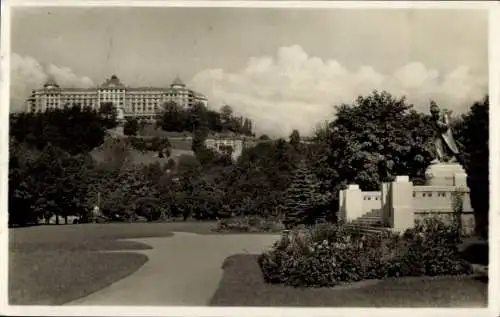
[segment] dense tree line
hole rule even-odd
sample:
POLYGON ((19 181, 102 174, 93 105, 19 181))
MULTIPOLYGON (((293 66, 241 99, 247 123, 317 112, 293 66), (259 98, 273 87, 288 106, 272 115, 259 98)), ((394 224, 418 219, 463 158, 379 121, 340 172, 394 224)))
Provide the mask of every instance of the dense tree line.
POLYGON ((186 109, 173 102, 168 102, 163 105, 163 110, 158 119, 157 123, 164 131, 174 131, 181 132, 186 131, 193 132, 197 130, 206 130, 219 133, 231 132, 237 134, 250 136, 253 134, 252 127, 252 123, 250 119, 239 116, 235 116, 231 107, 227 105, 222 107, 219 112, 209 109, 200 103, 196 104, 191 107, 186 109))
POLYGON ((18 142, 30 144, 42 150, 48 143, 72 154, 85 153, 102 143, 106 134, 106 129, 113 128, 116 124, 116 116, 113 112, 113 108, 106 104, 104 104, 100 111, 85 107, 81 107, 77 105, 70 107, 51 109, 44 112, 28 112, 13 114, 10 115, 10 136, 15 138, 18 142))
MULTIPOLYGON (((338 205, 338 191, 349 183, 358 183, 363 190, 377 190, 382 182, 391 180, 397 175, 408 175, 416 183, 423 182, 425 170, 432 158, 430 145, 432 134, 429 115, 415 111, 403 98, 398 99, 385 92, 374 92, 367 96, 361 96, 352 104, 338 105, 334 120, 319 125, 311 144, 302 143, 298 131, 293 131, 288 139, 271 140, 263 135, 254 147, 246 148, 236 162, 231 161, 230 154, 216 153, 205 148, 202 139, 219 119, 210 123, 208 110, 201 105, 192 107, 190 119, 174 121, 187 112, 177 111, 165 112, 159 123, 165 129, 172 129, 188 122, 200 139, 193 142, 196 156, 183 155, 177 160, 170 159, 167 164, 136 165, 131 158, 131 150, 138 147, 134 138, 111 139, 104 142, 105 131, 112 118, 88 109, 69 108, 34 114, 24 114, 11 117, 11 135, 9 171, 9 207, 10 221, 19 223, 54 214, 65 215, 75 214, 85 218, 93 206, 99 203, 102 213, 110 219, 133 219, 139 216, 152 220, 172 217, 212 219, 241 215, 254 215, 285 220, 286 224, 308 223, 333 216, 338 205), (90 149, 101 146, 106 158, 98 162, 89 155, 90 149)), ((455 119, 454 129, 463 154, 460 159, 468 174, 472 201, 480 231, 487 227, 488 203, 488 112, 489 102, 487 98, 472 105, 469 112, 455 119)), ((226 108, 219 118, 231 118, 226 108)), ((222 126, 232 120, 221 120, 222 126)))

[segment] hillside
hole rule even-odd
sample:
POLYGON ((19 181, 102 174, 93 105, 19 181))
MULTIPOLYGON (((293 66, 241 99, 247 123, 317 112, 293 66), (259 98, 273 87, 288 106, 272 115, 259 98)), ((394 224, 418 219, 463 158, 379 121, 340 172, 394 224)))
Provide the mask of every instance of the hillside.
MULTIPOLYGON (((163 165, 167 163, 171 157, 177 163, 181 155, 188 155, 195 156, 191 148, 191 141, 187 142, 171 142, 172 146, 170 150, 171 154, 170 157, 159 157, 158 152, 156 151, 140 151, 130 146, 128 149, 129 153, 129 157, 134 164, 150 164, 158 162, 163 165)), ((107 161, 114 153, 121 153, 113 148, 113 143, 117 144, 119 139, 115 137, 106 139, 104 143, 100 146, 91 151, 91 155, 98 163, 107 161)), ((125 139, 127 138, 123 137, 121 138, 125 139)))

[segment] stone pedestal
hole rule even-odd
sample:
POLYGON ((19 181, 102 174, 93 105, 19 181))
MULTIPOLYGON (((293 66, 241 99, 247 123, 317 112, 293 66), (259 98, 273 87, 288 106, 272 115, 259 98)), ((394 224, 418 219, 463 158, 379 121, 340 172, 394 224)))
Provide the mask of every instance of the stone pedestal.
POLYGON ((467 187, 467 175, 465 171, 461 165, 457 163, 437 163, 429 166, 426 171, 426 185, 431 186, 446 186, 467 187))
POLYGON ((383 182, 381 188, 381 206, 384 226, 390 227, 391 225, 391 201, 390 197, 391 193, 390 188, 391 190, 391 183, 387 182, 383 182))
POLYGON ((454 191, 455 190, 463 190, 463 212, 472 212, 472 209, 470 199, 470 191, 467 185, 467 175, 464 169, 460 164, 456 163, 437 163, 429 166, 426 171, 426 186, 446 186, 455 187, 454 191))
POLYGON ((413 207, 413 185, 408 176, 397 176, 394 182, 391 183, 390 188, 390 194, 389 198, 392 204, 388 221, 391 228, 392 228, 397 232, 403 232, 408 229, 413 227, 415 223, 415 219, 413 207))
POLYGON ((344 193, 344 201, 345 205, 343 206, 345 212, 343 220, 348 222, 357 219, 363 215, 363 195, 361 190, 358 185, 354 184, 350 184, 344 193))

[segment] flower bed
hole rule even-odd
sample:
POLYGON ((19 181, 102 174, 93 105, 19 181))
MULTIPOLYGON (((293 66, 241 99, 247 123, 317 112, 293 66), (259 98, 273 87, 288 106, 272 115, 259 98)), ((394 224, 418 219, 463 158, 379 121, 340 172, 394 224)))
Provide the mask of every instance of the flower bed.
POLYGON ((301 232, 293 231, 277 242, 272 250, 261 255, 259 259, 259 263, 265 279, 268 283, 277 283, 301 287, 329 287, 343 283, 371 279, 382 279, 390 277, 417 276, 459 275, 472 273, 471 265, 461 259, 457 247, 459 238, 454 229, 435 219, 428 219, 401 236, 390 232, 369 235, 343 226, 322 225, 310 230, 301 232))

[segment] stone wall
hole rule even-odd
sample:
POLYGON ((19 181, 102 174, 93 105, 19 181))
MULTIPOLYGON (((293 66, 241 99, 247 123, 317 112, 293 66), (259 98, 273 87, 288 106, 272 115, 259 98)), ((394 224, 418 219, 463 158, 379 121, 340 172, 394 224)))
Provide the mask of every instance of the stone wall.
POLYGON ((347 189, 341 190, 339 194, 339 219, 346 221, 352 221, 365 216, 374 216, 369 212, 381 209, 381 219, 385 226, 392 228, 396 231, 403 231, 414 226, 417 221, 425 217, 434 216, 444 217, 450 221, 457 218, 454 202, 454 197, 459 191, 462 196, 461 216, 463 228, 466 232, 474 229, 474 220, 473 211, 470 202, 470 190, 462 186, 439 185, 421 186, 414 186, 407 176, 397 176, 394 182, 382 184, 381 191, 372 191, 362 192, 358 185, 349 185, 347 189))
POLYGON ((364 191, 363 193, 362 191, 363 207, 363 214, 365 214, 381 208, 381 191, 364 191))

